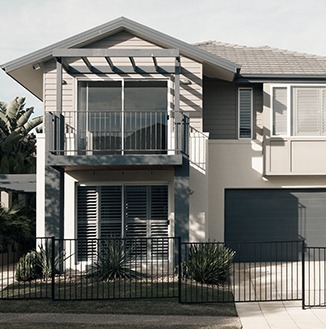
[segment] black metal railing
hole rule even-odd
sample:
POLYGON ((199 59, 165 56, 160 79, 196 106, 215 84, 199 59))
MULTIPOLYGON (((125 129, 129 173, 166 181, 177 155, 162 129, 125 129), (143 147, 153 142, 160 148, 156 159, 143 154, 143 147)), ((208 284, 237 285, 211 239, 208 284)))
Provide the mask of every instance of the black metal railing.
POLYGON ((188 146, 189 133, 188 128, 189 122, 188 118, 180 113, 171 119, 166 111, 137 111, 115 112, 109 111, 101 112, 65 111, 61 113, 54 113, 50 112, 46 113, 47 119, 47 138, 50 152, 57 155, 82 155, 105 154, 119 155, 136 154, 159 154, 186 153, 188 146))

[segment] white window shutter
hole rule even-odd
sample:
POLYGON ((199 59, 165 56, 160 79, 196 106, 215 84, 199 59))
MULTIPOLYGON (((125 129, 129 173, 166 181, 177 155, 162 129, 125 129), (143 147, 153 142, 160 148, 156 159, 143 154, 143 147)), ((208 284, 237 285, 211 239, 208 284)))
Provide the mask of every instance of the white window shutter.
POLYGON ((300 136, 316 136, 321 135, 321 113, 320 90, 317 88, 295 88, 293 89, 295 124, 295 135, 300 136))

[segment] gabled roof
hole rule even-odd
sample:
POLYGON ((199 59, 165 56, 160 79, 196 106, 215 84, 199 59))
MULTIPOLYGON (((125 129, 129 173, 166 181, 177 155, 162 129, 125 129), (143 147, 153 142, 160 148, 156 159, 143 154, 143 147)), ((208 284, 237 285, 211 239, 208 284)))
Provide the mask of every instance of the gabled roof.
POLYGON ((223 43, 214 41, 209 41, 196 44, 199 48, 207 51, 222 58, 239 63, 241 67, 240 75, 244 77, 280 77, 289 78, 302 77, 311 78, 326 77, 326 57, 291 51, 276 48, 272 48, 267 46, 261 47, 250 47, 234 44, 223 43))
MULTIPOLYGON (((170 48, 179 49, 181 55, 192 59, 201 63, 208 68, 215 70, 227 79, 232 80, 239 66, 231 61, 212 54, 195 46, 189 44, 133 21, 123 17, 119 18, 64 40, 14 60, 1 65, 1 68, 25 87, 29 89, 22 75, 33 74, 32 68, 33 64, 41 63, 51 59, 53 50, 59 48, 69 48, 82 47, 124 30, 160 46, 166 48, 170 48)), ((42 95, 36 95, 39 97, 42 95)))

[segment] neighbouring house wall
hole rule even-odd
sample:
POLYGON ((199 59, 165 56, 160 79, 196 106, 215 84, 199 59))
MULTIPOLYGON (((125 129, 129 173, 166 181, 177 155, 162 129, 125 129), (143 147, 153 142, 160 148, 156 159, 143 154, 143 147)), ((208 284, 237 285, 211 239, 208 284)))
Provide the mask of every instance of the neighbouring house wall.
POLYGON ((12 192, 8 191, 0 191, 0 197, 1 207, 3 207, 5 209, 9 209, 12 205, 12 192))

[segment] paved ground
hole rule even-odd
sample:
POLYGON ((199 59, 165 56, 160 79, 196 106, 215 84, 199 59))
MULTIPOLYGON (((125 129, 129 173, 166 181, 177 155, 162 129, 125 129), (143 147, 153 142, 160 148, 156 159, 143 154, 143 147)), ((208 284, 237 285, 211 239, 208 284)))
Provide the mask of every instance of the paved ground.
POLYGON ((262 329, 326 329, 326 308, 302 309, 300 301, 293 301, 289 302, 269 302, 259 303, 255 302, 245 303, 237 303, 236 306, 240 320, 244 329, 254 329, 252 328, 262 329))
POLYGON ((14 324, 21 323, 22 325, 27 323, 31 324, 35 323, 53 324, 57 324, 59 329, 59 324, 82 324, 105 325, 108 327, 116 328, 120 325, 132 325, 136 328, 140 328, 143 326, 158 326, 163 324, 172 328, 176 326, 187 325, 202 327, 203 326, 212 326, 210 327, 226 326, 238 328, 241 328, 240 322, 238 318, 234 317, 197 316, 179 316, 159 315, 155 316, 151 315, 136 315, 100 314, 73 314, 43 313, 36 313, 32 314, 28 313, 0 313, 0 327, 3 328, 4 324, 14 324))

